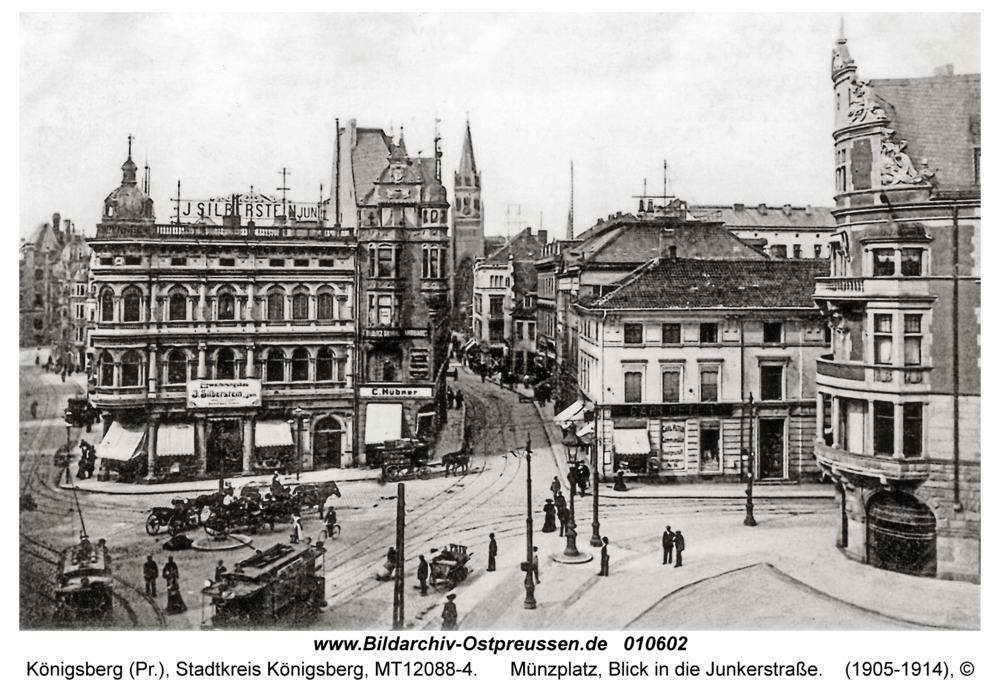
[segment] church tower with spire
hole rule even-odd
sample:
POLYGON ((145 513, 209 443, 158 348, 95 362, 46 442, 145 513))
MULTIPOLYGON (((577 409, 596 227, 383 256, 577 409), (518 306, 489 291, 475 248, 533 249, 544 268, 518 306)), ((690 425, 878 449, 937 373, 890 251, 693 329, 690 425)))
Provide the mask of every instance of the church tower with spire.
POLYGON ((469 122, 467 121, 462 153, 458 170, 455 174, 452 242, 453 264, 453 325, 468 328, 471 312, 470 307, 473 291, 473 267, 475 258, 485 256, 484 208, 481 197, 481 175, 476 166, 469 122))

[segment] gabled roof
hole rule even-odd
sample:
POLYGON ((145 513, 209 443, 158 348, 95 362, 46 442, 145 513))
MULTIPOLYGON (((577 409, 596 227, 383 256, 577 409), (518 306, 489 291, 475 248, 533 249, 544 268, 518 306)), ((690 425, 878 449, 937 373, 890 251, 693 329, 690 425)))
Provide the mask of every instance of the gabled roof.
POLYGON ((921 159, 926 158, 929 169, 935 173, 935 180, 939 187, 947 189, 973 187, 975 183, 973 148, 980 145, 981 120, 981 76, 977 74, 965 74, 903 79, 872 79, 871 84, 877 100, 890 120, 890 126, 896 133, 896 137, 907 142, 906 151, 918 171, 921 159))
POLYGON ((620 309, 774 308, 816 308, 812 297, 816 277, 828 275, 830 261, 717 260, 679 259, 662 259, 658 258, 641 267, 623 280, 619 288, 602 297, 586 298, 579 303, 583 308, 620 309))
POLYGON ((391 140, 381 129, 363 128, 356 129, 357 141, 351 152, 351 162, 355 185, 355 195, 356 203, 361 204, 373 189, 375 182, 386 167, 392 144, 391 140))

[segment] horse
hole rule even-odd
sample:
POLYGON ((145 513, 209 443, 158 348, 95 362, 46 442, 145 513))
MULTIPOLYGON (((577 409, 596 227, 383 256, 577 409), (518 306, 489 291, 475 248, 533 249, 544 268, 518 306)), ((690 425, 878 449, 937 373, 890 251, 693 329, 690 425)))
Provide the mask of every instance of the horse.
POLYGON ((469 456, 461 452, 455 452, 444 455, 443 460, 445 467, 445 477, 449 476, 453 471, 456 476, 458 476, 460 468, 463 475, 467 474, 469 469, 469 456))

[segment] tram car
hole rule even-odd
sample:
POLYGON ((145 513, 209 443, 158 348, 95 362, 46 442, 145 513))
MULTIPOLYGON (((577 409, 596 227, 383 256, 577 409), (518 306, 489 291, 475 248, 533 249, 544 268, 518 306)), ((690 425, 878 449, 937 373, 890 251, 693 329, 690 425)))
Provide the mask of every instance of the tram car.
POLYGON ((112 567, 110 554, 103 538, 95 545, 90 542, 86 535, 82 535, 79 543, 62 551, 57 570, 55 597, 57 621, 75 621, 89 619, 111 618, 113 613, 112 567))
POLYGON ((271 625, 278 621, 295 622, 312 618, 325 604, 325 548, 318 542, 314 544, 277 544, 238 563, 217 581, 207 581, 202 593, 203 601, 203 629, 237 628, 242 629, 271 625))

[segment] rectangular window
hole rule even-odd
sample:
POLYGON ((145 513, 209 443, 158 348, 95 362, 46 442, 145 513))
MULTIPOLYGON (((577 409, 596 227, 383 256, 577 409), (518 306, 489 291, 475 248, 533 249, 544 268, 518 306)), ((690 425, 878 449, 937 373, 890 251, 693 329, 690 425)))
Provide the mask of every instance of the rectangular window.
POLYGON ((874 251, 874 258, 873 275, 877 277, 890 276, 894 276, 896 273, 895 249, 878 249, 874 251))
POLYGON ((285 259, 281 258, 269 258, 269 267, 285 267, 285 259))
POLYGON ((782 322, 765 322, 763 325, 763 339, 764 343, 782 343, 782 322))
POLYGON ((124 262, 125 265, 136 266, 141 265, 141 258, 134 256, 126 256, 124 262))
POLYGON ((904 248, 901 252, 901 275, 910 277, 922 275, 922 249, 916 248, 904 248))
POLYGON ((904 403, 903 408, 903 456, 908 457, 922 457, 922 439, 923 435, 922 416, 922 403, 904 403))
POLYGON ((787 258, 787 249, 786 245, 780 244, 776 245, 771 245, 771 257, 778 259, 783 259, 787 258))
POLYGON ((875 352, 875 363, 880 364, 892 364, 892 314, 875 314, 874 318, 875 328, 874 344, 875 352))
POLYGON ((796 259, 802 259, 802 247, 798 244, 793 244, 793 257, 796 259))
POLYGON ((665 344, 680 344, 681 327, 680 324, 662 324, 662 342, 665 344))
POLYGON ((535 341, 536 324, 533 322, 527 322, 528 336, 528 341, 535 341))
POLYGON ((318 267, 325 267, 330 268, 334 267, 334 263, 333 259, 322 258, 318 260, 318 267))
POLYGON ((392 325, 392 297, 389 295, 370 295, 370 324, 383 325, 387 326, 392 325))
POLYGON ((814 246, 814 258, 818 259, 822 257, 822 245, 818 244, 817 244, 815 245, 814 246))
POLYGON ((235 267, 235 258, 220 257, 218 261, 219 267, 235 267))
POLYGON ((114 261, 113 257, 109 256, 100 258, 100 265, 108 266, 113 265, 114 261))
POLYGON ((309 267, 309 259, 294 259, 293 262, 294 267, 309 267))
POLYGON ((642 403, 642 372, 625 372, 625 403, 642 403))
POLYGON ((717 471, 721 469, 720 448, 720 423, 716 421, 702 421, 700 425, 699 450, 699 471, 717 471))
POLYGON ((894 405, 890 402, 874 401, 874 425, 873 450, 875 455, 892 455, 894 451, 894 405))
POLYGON ((390 247, 379 247, 376 255, 377 261, 376 276, 381 277, 395 277, 395 268, 394 249, 390 247))
POLYGON ((680 402, 680 381, 681 374, 679 370, 668 370, 662 372, 662 402, 667 403, 676 402, 680 402))
POLYGON ((700 330, 699 334, 701 343, 714 343, 718 342, 718 329, 716 323, 702 323, 700 326, 700 330))
POLYGON ((922 314, 904 314, 904 365, 913 366, 921 364, 922 340, 921 330, 922 314))
POLYGON ((171 257, 170 262, 170 266, 183 266, 187 265, 187 257, 171 257))
POLYGON ((309 311, 309 297, 305 294, 295 294, 292 298, 292 316, 293 320, 307 320, 309 311))
POLYGON ((75 314, 75 318, 81 320, 85 318, 85 307, 83 303, 79 303, 75 305, 74 310, 75 314))
POLYGON ((317 316, 318 320, 332 320, 334 317, 334 295, 329 293, 323 293, 318 295, 317 300, 317 316))
POLYGON ((424 278, 439 278, 443 277, 442 264, 442 252, 440 248, 436 247, 428 247, 423 249, 422 269, 424 278))
POLYGON ((769 400, 783 400, 783 365, 760 365, 760 398, 762 401, 769 400))
POLYGON ((625 344, 643 344, 643 328, 642 324, 630 323, 624 323, 624 340, 625 344))
POLYGON ((703 402, 714 402, 718 401, 719 372, 717 368, 711 368, 709 369, 703 369, 700 374, 700 388, 701 386, 700 399, 703 402))
POLYGON ((495 296, 490 296, 490 315, 491 319, 502 318, 503 316, 503 297, 495 296))

